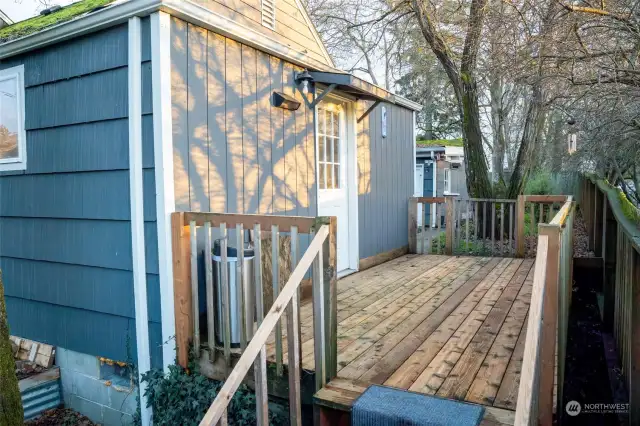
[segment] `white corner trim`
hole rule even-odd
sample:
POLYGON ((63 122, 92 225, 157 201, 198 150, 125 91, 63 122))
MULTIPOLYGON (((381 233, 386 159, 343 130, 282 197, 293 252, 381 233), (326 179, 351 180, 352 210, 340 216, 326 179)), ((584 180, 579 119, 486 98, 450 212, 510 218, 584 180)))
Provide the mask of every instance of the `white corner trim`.
POLYGON ((141 420, 143 426, 151 425, 151 410, 147 407, 146 398, 146 386, 141 379, 142 375, 151 369, 150 357, 147 300, 143 200, 142 132, 142 89, 141 85, 142 75, 141 65, 142 55, 140 17, 131 17, 128 23, 128 69, 129 147, 130 196, 131 216, 132 255, 137 353, 137 363, 139 378, 139 387, 141 406, 141 420))
POLYGON ((349 162, 347 165, 347 180, 349 219, 349 245, 350 249, 349 258, 349 268, 355 271, 359 270, 360 251, 359 242, 359 226, 358 193, 359 189, 358 174, 358 157, 357 148, 358 144, 357 135, 357 110, 355 101, 347 104, 347 147, 347 158, 349 162))
MULTIPOLYGON (((413 161, 413 166, 414 174, 417 167, 417 157, 416 124, 416 113, 414 110, 412 113, 412 120, 411 139, 412 143, 413 161)), ((417 195, 417 186, 414 178, 414 188, 413 193, 417 195)), ((425 194, 419 194, 419 196, 423 196, 425 194)), ((424 187, 423 190, 424 192, 424 187)))
POLYGON ((163 367, 166 373, 169 366, 173 364, 175 359, 175 317, 174 304, 171 223, 171 215, 175 210, 175 198, 173 160, 172 122, 171 99, 170 24, 170 15, 164 12, 157 12, 151 15, 151 41, 153 104, 154 152, 155 173, 158 250, 163 352, 163 367))

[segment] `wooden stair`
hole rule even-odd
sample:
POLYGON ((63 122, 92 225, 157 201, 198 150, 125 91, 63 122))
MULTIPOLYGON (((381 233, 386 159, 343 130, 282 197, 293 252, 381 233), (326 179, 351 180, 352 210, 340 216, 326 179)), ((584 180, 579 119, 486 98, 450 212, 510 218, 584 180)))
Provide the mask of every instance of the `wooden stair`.
MULTIPOLYGON (((316 412, 320 420, 320 425, 325 426, 350 426, 351 422, 351 408, 356 399, 368 388, 369 384, 355 380, 336 378, 330 382, 314 395, 313 399, 316 412)), ((510 410, 502 409, 494 407, 484 406, 485 412, 481 426, 510 426, 514 424, 515 412, 510 410)))

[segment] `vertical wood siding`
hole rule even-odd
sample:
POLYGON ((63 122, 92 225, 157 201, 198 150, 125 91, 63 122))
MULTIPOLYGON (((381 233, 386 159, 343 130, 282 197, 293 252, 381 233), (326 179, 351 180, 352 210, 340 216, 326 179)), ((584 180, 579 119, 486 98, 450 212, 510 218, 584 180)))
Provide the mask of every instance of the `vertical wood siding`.
MULTIPOLYGON (((357 140, 359 233, 360 259, 365 258, 406 246, 408 242, 407 228, 408 200, 413 194, 414 179, 412 130, 413 120, 411 111, 395 105, 386 104, 387 112, 387 138, 382 138, 382 125, 381 106, 376 107, 357 127, 357 140)), ((357 115, 360 116, 370 105, 365 102, 358 102, 357 115)))
MULTIPOLYGON (((127 29, 125 25, 55 45, 39 51, 0 62, 0 68, 25 64, 27 147, 28 168, 25 172, 0 174, 0 266, 3 272, 10 326, 13 334, 90 354, 119 360, 136 359, 135 318, 132 269, 128 155, 127 29)), ((161 328, 157 249, 151 91, 149 19, 143 19, 143 133, 144 207, 149 327, 153 366, 161 366, 161 328)))
POLYGON ((178 211, 204 211, 238 213, 254 213, 314 216, 317 211, 315 192, 315 155, 313 136, 313 115, 304 104, 296 111, 287 111, 271 106, 272 91, 281 91, 302 101, 301 95, 294 90, 294 75, 300 68, 235 41, 177 19, 173 17, 171 29, 173 139, 174 143, 174 172, 176 207, 178 211))

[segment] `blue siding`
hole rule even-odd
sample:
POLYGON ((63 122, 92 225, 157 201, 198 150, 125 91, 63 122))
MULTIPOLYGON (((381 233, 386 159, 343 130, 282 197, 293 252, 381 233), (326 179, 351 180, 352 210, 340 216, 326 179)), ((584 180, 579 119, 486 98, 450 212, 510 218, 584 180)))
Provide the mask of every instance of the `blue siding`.
MULTIPOLYGON (((24 63, 26 87, 27 171, 1 174, 0 182, 0 266, 3 270, 10 326, 13 334, 94 355, 120 360, 136 359, 135 312, 133 289, 129 187, 127 26, 122 25, 0 62, 0 69, 24 63)), ((160 366, 162 362, 155 196, 149 18, 142 20, 143 44, 143 143, 145 240, 150 337, 153 366, 160 366)))

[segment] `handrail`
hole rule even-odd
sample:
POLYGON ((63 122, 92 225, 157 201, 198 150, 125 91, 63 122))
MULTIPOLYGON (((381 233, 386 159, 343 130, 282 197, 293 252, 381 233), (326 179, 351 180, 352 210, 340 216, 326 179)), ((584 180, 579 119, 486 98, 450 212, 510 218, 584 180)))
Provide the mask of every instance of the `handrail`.
POLYGON ((538 237, 538 246, 534 269, 534 275, 526 337, 526 344, 522 364, 514 425, 530 425, 532 415, 537 412, 537 390, 540 378, 539 369, 539 358, 542 341, 542 324, 546 288, 545 282, 549 244, 549 239, 545 234, 538 237))
POLYGON ((560 209, 548 223, 540 223, 535 266, 527 332, 519 386, 515 420, 514 424, 520 426, 536 424, 551 425, 553 418, 553 386, 556 381, 558 388, 558 401, 562 401, 567 326, 572 285, 573 255, 573 222, 574 204, 572 196, 568 196, 560 209), (556 355, 558 360, 556 369, 556 355))
MULTIPOLYGON (((318 230, 307 250, 296 267, 282 290, 243 353, 235 367, 229 375, 222 388, 200 423, 200 426, 213 426, 225 416, 226 410, 234 394, 244 379, 251 366, 263 349, 267 340, 277 325, 286 307, 290 304, 296 307, 295 300, 291 303, 296 294, 302 280, 316 258, 321 259, 323 243, 329 234, 329 226, 323 224, 318 230)), ((290 406, 297 411, 296 418, 300 416, 299 382, 298 380, 297 401, 290 401, 290 406)), ((299 356, 298 350, 295 346, 288 349, 295 356, 299 356)), ((297 340, 297 333, 293 333, 292 337, 297 340)), ((290 370, 295 369, 295 366, 290 366, 290 370)), ((293 318, 294 323, 299 319, 293 318)))

